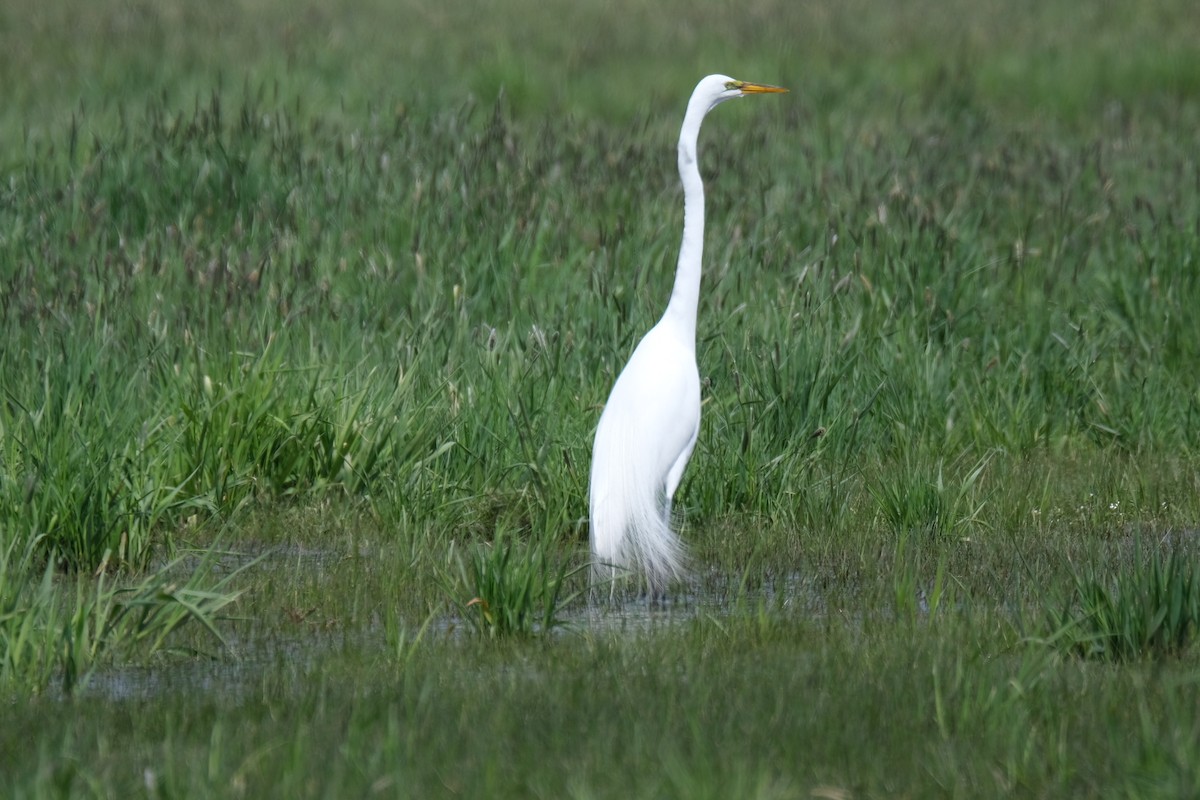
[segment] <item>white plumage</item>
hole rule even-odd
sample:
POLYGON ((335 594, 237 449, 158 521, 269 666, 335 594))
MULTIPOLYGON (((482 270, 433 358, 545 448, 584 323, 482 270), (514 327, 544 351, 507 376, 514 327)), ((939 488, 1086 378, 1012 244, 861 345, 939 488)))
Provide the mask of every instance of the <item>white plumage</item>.
POLYGON ((671 527, 671 502, 696 443, 700 421, 700 381, 695 355, 696 325, 704 235, 704 187, 697 163, 697 140, 703 119, 710 110, 723 101, 749 94, 787 91, 777 87, 742 82, 722 75, 709 75, 699 82, 688 103, 678 145, 678 165, 684 192, 684 229, 674 286, 668 306, 658 323, 642 338, 615 383, 603 411, 594 440, 589 494, 592 555, 596 577, 604 580, 627 570, 642 575, 652 593, 661 594, 670 582, 683 576, 686 551, 671 527))

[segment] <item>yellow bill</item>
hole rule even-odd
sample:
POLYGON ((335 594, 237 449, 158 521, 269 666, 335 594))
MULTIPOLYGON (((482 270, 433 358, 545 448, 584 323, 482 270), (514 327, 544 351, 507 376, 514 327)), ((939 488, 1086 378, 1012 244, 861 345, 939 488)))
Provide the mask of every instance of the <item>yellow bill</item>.
POLYGON ((746 82, 742 81, 735 81, 736 88, 747 94, 768 93, 785 93, 790 91, 786 88, 770 85, 746 82))

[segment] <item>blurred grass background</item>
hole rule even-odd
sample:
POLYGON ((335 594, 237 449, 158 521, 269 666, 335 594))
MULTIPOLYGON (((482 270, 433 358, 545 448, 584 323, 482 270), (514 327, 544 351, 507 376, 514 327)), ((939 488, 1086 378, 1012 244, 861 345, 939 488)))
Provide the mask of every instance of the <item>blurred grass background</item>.
POLYGON ((1105 114, 1195 121, 1195 98, 1200 85, 1194 66, 1200 30, 1188 0, 1148 0, 1075 4, 1004 1, 927 0, 891 5, 865 0, 842 2, 647 3, 634 0, 588 0, 576 3, 381 2, 284 3, 228 0, 202 5, 177 2, 42 3, 14 0, 0 12, 0 78, 7 89, 0 131, 58 132, 78 105, 104 109, 166 91, 180 105, 219 86, 278 85, 281 96, 326 119, 344 107, 359 115, 367 105, 387 109, 396 104, 454 105, 470 93, 489 104, 503 86, 517 117, 574 114, 621 119, 665 105, 681 106, 680 89, 707 72, 771 76, 797 90, 798 101, 823 114, 891 114, 900 103, 967 102, 1016 128, 1038 121, 1084 129, 1105 114))

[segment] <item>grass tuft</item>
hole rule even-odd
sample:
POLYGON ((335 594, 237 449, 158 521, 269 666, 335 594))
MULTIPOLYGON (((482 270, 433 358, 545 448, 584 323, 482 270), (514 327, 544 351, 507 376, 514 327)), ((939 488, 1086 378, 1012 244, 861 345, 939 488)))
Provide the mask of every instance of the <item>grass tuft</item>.
POLYGON ((214 549, 203 552, 193 567, 186 566, 194 557, 185 555, 134 581, 117 581, 103 572, 96 580, 83 576, 57 580, 53 563, 38 570, 37 546, 18 547, 14 539, 0 554, 0 685, 39 693, 57 679, 64 692, 71 693, 85 684, 96 670, 119 659, 148 659, 171 650, 174 636, 185 626, 202 628, 220 646, 225 642, 217 626, 221 612, 242 594, 231 586, 247 563, 214 580, 220 553, 214 549))
POLYGON ((537 540, 523 541, 510 534, 498 533, 492 541, 473 544, 465 555, 453 550, 449 557, 456 570, 449 591, 462 616, 477 633, 490 637, 503 636, 525 636, 547 633, 562 624, 561 612, 582 595, 586 588, 570 589, 586 572, 586 566, 571 568, 549 543, 537 540), (465 602, 459 598, 470 596, 465 602))
POLYGON ((1049 612, 1050 641, 1079 657, 1114 661, 1180 656, 1191 646, 1200 630, 1200 559, 1193 550, 1174 547, 1165 554, 1155 551, 1146 556, 1136 552, 1130 562, 1110 572, 1093 565, 1075 573, 1072 594, 1066 602, 1049 612))

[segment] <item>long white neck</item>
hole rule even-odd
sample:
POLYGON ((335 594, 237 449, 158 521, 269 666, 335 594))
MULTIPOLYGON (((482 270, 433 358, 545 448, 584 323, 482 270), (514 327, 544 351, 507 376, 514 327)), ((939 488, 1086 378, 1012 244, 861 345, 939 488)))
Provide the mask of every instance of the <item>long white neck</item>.
POLYGON ((705 216, 705 203, 703 182, 697 163, 697 142, 701 124, 709 109, 707 104, 695 102, 695 97, 687 109, 678 144, 678 166, 684 193, 684 226, 674 286, 663 320, 671 319, 679 328, 693 348, 695 344, 697 313, 701 278, 705 216))

